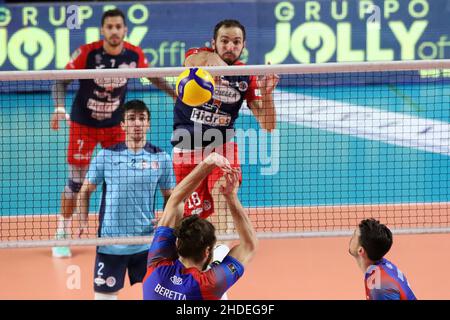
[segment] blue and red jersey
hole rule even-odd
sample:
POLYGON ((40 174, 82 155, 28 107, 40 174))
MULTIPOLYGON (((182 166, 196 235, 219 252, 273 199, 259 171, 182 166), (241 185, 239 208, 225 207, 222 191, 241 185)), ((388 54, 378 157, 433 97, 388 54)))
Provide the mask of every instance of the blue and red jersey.
MULTIPOLYGON (((99 128, 112 127, 118 125, 121 120, 121 112, 119 108, 124 102, 127 89, 128 78, 101 78, 97 79, 79 79, 80 86, 72 105, 71 116, 71 120, 84 125, 99 128)), ((117 55, 111 55, 106 52, 103 47, 103 40, 80 46, 73 54, 70 61, 66 66, 67 70, 80 69, 100 69, 123 68, 145 68, 149 66, 142 49, 125 41, 122 52, 117 55)))
POLYGON ((219 300, 226 291, 243 275, 244 269, 243 265, 236 259, 228 255, 223 260, 220 264, 215 264, 207 271, 203 272, 195 268, 186 268, 178 259, 175 242, 177 241, 172 228, 160 226, 156 229, 151 247, 149 251, 147 272, 143 282, 143 294, 144 300, 219 300))
POLYGON ((407 280, 403 273, 393 264, 388 260, 383 258, 383 259, 370 266, 365 273, 365 287, 367 300, 417 300, 409 285, 407 280))
MULTIPOLYGON (((261 99, 255 76, 226 76, 221 78, 226 81, 226 85, 220 85, 216 84, 212 99, 206 103, 200 106, 194 107, 187 106, 179 99, 176 100, 174 111, 174 131, 171 142, 173 146, 182 149, 188 149, 203 148, 216 142, 215 146, 228 142, 235 136, 234 124, 245 99, 248 103, 252 101, 261 99), (203 136, 207 129, 217 129, 221 135, 221 141, 216 141, 214 139, 203 139, 203 136), (188 139, 184 136, 187 132, 190 135, 188 139), (196 139, 194 133, 200 137, 196 139)), ((186 54, 186 58, 201 51, 207 51, 214 52, 209 48, 192 48, 186 54)), ((239 60, 233 65, 244 65, 239 60)))

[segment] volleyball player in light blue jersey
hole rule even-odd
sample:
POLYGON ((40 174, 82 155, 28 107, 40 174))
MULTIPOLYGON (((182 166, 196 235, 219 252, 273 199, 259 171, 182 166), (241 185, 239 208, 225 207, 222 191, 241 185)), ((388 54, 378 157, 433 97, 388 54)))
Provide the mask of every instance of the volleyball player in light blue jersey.
MULTIPOLYGON (((156 191, 159 187, 166 203, 175 185, 175 181, 171 159, 168 154, 146 141, 146 135, 150 125, 150 113, 145 103, 139 100, 134 100, 126 103, 123 107, 123 119, 121 124, 126 136, 126 141, 109 148, 101 150, 91 163, 86 177, 82 186, 77 204, 81 218, 80 236, 86 230, 90 196, 100 184, 103 189, 99 217, 98 237, 114 237, 147 236, 152 234, 153 230, 155 199, 156 191)), ((146 272, 148 250, 151 245, 110 245, 97 247, 94 277, 94 289, 96 299, 116 299, 118 291, 124 287, 125 274, 127 269, 131 285, 141 282, 146 272)))

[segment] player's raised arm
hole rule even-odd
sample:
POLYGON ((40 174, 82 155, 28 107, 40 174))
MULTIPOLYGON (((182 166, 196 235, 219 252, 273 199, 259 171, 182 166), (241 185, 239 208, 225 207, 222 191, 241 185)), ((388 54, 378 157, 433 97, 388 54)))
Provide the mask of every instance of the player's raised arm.
POLYGON ((256 233, 248 216, 244 210, 237 195, 239 180, 239 170, 232 169, 234 170, 232 172, 225 175, 226 179, 226 185, 222 187, 221 191, 226 200, 231 213, 236 230, 239 236, 239 244, 233 247, 230 252, 229 255, 235 258, 245 266, 253 257, 257 247, 258 241, 256 235, 256 233))
POLYGON ((270 132, 275 129, 276 125, 276 113, 273 96, 273 92, 277 85, 279 81, 279 76, 275 74, 270 74, 262 76, 258 76, 256 82, 256 88, 260 91, 261 97, 260 99, 256 99, 249 102, 249 105, 252 112, 257 119, 261 127, 262 128, 270 132))
POLYGON ((207 66, 227 66, 227 65, 218 54, 212 51, 199 49, 190 49, 186 54, 185 63, 184 61, 184 66, 188 67, 207 66))
POLYGON ((150 80, 154 86, 160 90, 164 91, 166 94, 170 96, 175 100, 177 99, 177 96, 175 91, 173 87, 163 78, 148 78, 149 82, 150 80))
POLYGON ((201 181, 217 167, 221 168, 225 172, 231 172, 230 162, 222 156, 216 153, 212 153, 208 157, 198 164, 194 170, 175 187, 167 203, 160 221, 158 225, 174 228, 178 220, 182 218, 185 199, 192 194, 201 181))

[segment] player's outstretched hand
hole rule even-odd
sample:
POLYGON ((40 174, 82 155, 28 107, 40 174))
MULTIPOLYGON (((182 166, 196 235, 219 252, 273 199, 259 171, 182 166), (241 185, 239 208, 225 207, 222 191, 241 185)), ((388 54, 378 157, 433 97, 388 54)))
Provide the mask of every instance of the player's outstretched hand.
POLYGON ((224 175, 225 179, 225 184, 220 187, 220 192, 225 196, 229 196, 237 193, 238 188, 239 184, 240 174, 240 170, 241 169, 237 168, 236 169, 232 169, 232 171, 224 175))
POLYGON ((226 173, 231 172, 232 170, 230 163, 226 158, 221 155, 217 153, 213 152, 208 157, 204 159, 204 162, 210 165, 214 165, 218 167, 226 173))
POLYGON ((52 115, 50 123, 50 126, 52 130, 58 130, 59 128, 59 121, 64 120, 69 121, 70 119, 70 117, 66 112, 64 108, 56 108, 52 115))
POLYGON ((220 58, 220 56, 216 53, 208 52, 205 58, 204 66, 227 66, 227 63, 220 58))
POLYGON ((280 77, 276 74, 268 74, 266 75, 258 76, 257 78, 257 82, 258 88, 260 88, 262 94, 270 94, 273 92, 277 85, 279 81, 280 77))
MULTIPOLYGON (((257 83, 258 87, 263 95, 272 93, 276 87, 280 79, 280 77, 276 74, 268 74, 266 75, 261 75, 257 77, 257 83)), ((268 64, 270 65, 270 61, 268 64)))

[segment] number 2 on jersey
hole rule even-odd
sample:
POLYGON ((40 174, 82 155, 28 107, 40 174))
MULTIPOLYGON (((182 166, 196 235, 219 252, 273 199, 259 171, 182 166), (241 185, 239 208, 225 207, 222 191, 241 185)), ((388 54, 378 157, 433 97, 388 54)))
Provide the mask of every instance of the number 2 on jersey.
POLYGON ((99 262, 98 265, 97 275, 99 276, 103 276, 103 272, 102 271, 104 267, 104 263, 103 262, 99 262))

